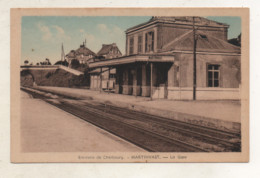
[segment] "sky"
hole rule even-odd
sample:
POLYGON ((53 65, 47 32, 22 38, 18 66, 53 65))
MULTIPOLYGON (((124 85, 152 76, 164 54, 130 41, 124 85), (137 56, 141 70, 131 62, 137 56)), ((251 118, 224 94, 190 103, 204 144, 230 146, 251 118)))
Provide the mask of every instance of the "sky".
MULTIPOLYGON (((63 42, 65 55, 74 49, 75 50, 86 40, 87 41, 86 46, 94 52, 97 53, 101 48, 103 44, 107 44, 116 43, 123 55, 125 52, 125 30, 131 27, 147 21, 152 17, 148 16, 78 16, 22 16, 21 32, 22 48, 21 63, 22 65, 26 59, 34 64, 45 60, 45 58, 49 58, 52 64, 61 59, 61 46, 63 42)), ((241 32, 241 21, 240 17, 219 17, 209 16, 208 19, 212 20, 230 25, 228 33, 228 39, 237 37, 241 32)))

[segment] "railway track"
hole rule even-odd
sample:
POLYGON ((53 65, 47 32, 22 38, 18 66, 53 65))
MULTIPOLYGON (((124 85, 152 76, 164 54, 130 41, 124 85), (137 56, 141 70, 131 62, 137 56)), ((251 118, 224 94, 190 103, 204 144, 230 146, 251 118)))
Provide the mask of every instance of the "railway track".
POLYGON ((168 119, 144 113, 138 111, 130 110, 129 109, 116 107, 116 106, 101 104, 99 106, 95 105, 91 105, 90 103, 86 103, 84 104, 88 107, 97 108, 97 107, 105 112, 110 113, 112 113, 118 116, 124 117, 132 120, 136 120, 144 122, 145 121, 156 124, 158 124, 162 127, 179 132, 180 133, 200 140, 204 140, 208 142, 210 142, 214 144, 220 144, 228 148, 228 150, 236 151, 240 151, 241 144, 240 141, 240 134, 236 133, 228 132, 214 129, 196 125, 188 123, 186 123, 175 120, 168 119))
POLYGON ((231 152, 241 151, 240 136, 239 134, 221 131, 214 129, 199 126, 191 124, 155 116, 127 109, 103 104, 78 101, 62 98, 58 99, 59 102, 55 102, 57 99, 51 99, 41 94, 26 90, 28 92, 34 97, 42 99, 51 104, 97 126, 114 134, 139 146, 149 151, 158 152, 210 152, 214 151, 231 152))
MULTIPOLYGON (((168 119, 168 120, 164 118, 162 123, 161 118, 154 118, 149 115, 144 117, 142 112, 142 117, 138 116, 137 112, 122 108, 117 108, 116 112, 112 109, 103 108, 103 116, 108 117, 110 113, 114 115, 110 116, 123 122, 130 123, 134 125, 139 125, 142 129, 146 128, 146 124, 139 124, 142 123, 149 123, 153 125, 148 129, 153 130, 157 132, 161 132, 161 134, 165 136, 166 135, 170 136, 169 132, 174 132, 173 136, 176 136, 182 138, 182 140, 186 140, 188 143, 193 142, 201 142, 200 145, 208 144, 207 147, 214 145, 219 145, 221 149, 218 151, 240 151, 240 141, 236 134, 219 131, 214 130, 212 133, 210 128, 204 128, 203 133, 199 130, 199 127, 194 125, 190 124, 183 123, 182 126, 180 122, 178 126, 174 125, 172 121, 168 119), (167 130, 167 132, 162 132, 162 129, 167 130), (156 126, 156 129, 151 128, 156 126), (206 130, 209 132, 206 134, 206 130), (183 124, 185 127, 183 128, 183 124)), ((78 105, 77 107, 84 109, 84 107, 88 110, 94 110, 94 112, 98 112, 102 110, 102 106, 87 104, 85 102, 84 106, 78 105)), ((206 151, 212 151, 210 148, 206 151)), ((217 149, 214 150, 217 151, 217 149)))

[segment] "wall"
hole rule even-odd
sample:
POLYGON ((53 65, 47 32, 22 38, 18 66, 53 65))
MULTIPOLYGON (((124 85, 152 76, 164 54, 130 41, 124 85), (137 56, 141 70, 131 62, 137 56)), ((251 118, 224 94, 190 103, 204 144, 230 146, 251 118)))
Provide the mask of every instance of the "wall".
MULTIPOLYGON (((207 87, 207 64, 220 64, 220 88, 238 88, 240 83, 240 62, 241 58, 240 55, 215 54, 197 54, 196 58, 197 60, 197 87, 207 87)), ((183 87, 193 87, 193 53, 188 54, 176 53, 176 61, 174 67, 177 65, 179 66, 179 72, 174 74, 174 69, 171 68, 172 72, 168 75, 175 75, 173 74, 179 75, 179 81, 175 81, 177 77, 169 77, 174 81, 168 81, 169 86, 178 87, 178 86, 183 87)))
MULTIPOLYGON (((138 35, 142 34, 143 38, 143 52, 141 53, 145 53, 145 33, 146 33, 152 30, 155 32, 154 41, 154 47, 155 51, 154 52, 160 51, 164 45, 174 40, 183 34, 189 31, 193 30, 193 29, 192 25, 178 24, 173 24, 159 23, 157 24, 152 25, 149 27, 143 28, 133 32, 126 34, 126 55, 129 55, 129 44, 130 40, 129 40, 132 36, 134 39, 134 54, 138 54, 137 48, 138 46, 138 35)), ((203 32, 216 37, 224 40, 227 41, 227 28, 223 27, 215 27, 203 26, 199 26, 198 28, 198 32, 203 32)))
MULTIPOLYGON (((115 83, 116 79, 114 78, 110 78, 109 80, 109 73, 108 68, 102 68, 102 71, 106 71, 102 73, 102 88, 105 89, 109 89, 111 90, 115 88, 115 83)), ((101 89, 100 88, 100 75, 97 73, 93 73, 92 75, 91 73, 90 80, 90 89, 97 90, 101 89)), ((110 72, 110 74, 115 74, 116 70, 115 69, 111 69, 110 72)))
MULTIPOLYGON (((196 100, 237 100, 241 99, 240 94, 240 88, 209 88, 207 87, 203 88, 200 87, 196 88, 196 100)), ((192 100, 193 98, 193 88, 191 87, 168 87, 168 99, 179 100, 192 100)))
MULTIPOLYGON (((197 86, 196 93, 197 99, 215 99, 240 99, 239 87, 241 82, 240 75, 240 55, 214 54, 197 54, 197 86), (207 87, 207 64, 220 64, 220 80, 219 78, 220 86, 218 87, 207 87)), ((191 100, 193 97, 193 54, 188 54, 176 53, 175 59, 177 60, 175 62, 168 71, 168 99, 191 100), (177 66, 179 66, 179 71, 177 70, 177 66)))
POLYGON ((142 51, 141 54, 147 53, 145 51, 145 35, 147 32, 154 31, 154 52, 157 52, 157 45, 158 47, 157 42, 157 26, 153 26, 155 25, 151 26, 147 28, 141 29, 137 31, 132 32, 128 34, 126 34, 126 55, 130 55, 130 38, 133 37, 134 39, 134 53, 132 54, 138 54, 138 36, 141 35, 142 35, 143 39, 142 51))
POLYGON ((99 75, 91 75, 90 89, 96 90, 100 89, 100 79, 99 75))

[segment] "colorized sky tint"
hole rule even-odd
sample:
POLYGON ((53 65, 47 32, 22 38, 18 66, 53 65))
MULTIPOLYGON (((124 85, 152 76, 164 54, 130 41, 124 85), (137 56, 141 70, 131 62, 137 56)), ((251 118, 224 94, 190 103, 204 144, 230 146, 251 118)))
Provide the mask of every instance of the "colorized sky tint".
MULTIPOLYGON (((79 46, 86 39, 87 43, 87 47, 96 53, 101 49, 102 44, 110 44, 114 42, 116 43, 123 54, 125 54, 125 31, 126 29, 147 21, 152 17, 144 16, 94 16, 86 16, 82 17, 70 16, 28 16, 24 16, 22 19, 22 48, 21 65, 26 59, 35 64, 42 61, 46 58, 49 58, 52 64, 61 59, 61 45, 63 42, 65 54, 67 54, 70 50, 79 48, 79 46)), ((241 21, 239 17, 206 17, 209 19, 224 23, 230 25, 228 36, 229 39, 236 37, 241 33, 241 21)))

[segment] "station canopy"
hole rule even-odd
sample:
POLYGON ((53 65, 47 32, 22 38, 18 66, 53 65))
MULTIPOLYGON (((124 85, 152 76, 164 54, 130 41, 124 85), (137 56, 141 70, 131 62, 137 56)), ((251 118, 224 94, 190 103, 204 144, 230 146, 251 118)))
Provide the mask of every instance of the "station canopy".
POLYGON ((95 62, 93 62, 89 64, 89 68, 93 68, 108 67, 112 67, 120 65, 133 63, 140 62, 145 62, 150 63, 148 62, 159 63, 173 63, 174 61, 174 56, 173 54, 165 55, 155 54, 157 55, 151 54, 147 54, 141 55, 140 54, 136 55, 124 56, 117 58, 113 58, 115 59, 101 61, 95 62))

